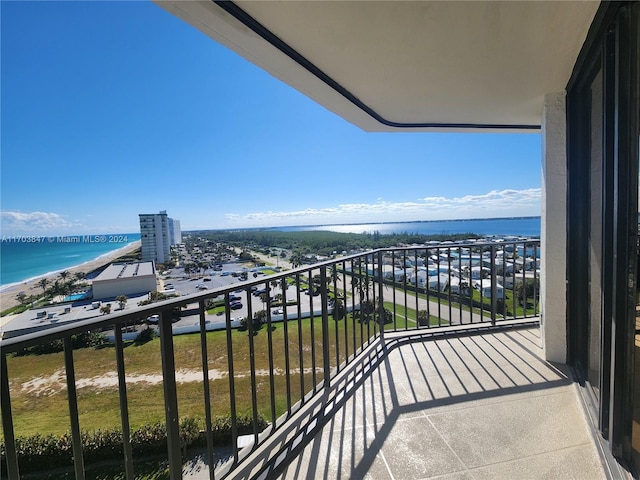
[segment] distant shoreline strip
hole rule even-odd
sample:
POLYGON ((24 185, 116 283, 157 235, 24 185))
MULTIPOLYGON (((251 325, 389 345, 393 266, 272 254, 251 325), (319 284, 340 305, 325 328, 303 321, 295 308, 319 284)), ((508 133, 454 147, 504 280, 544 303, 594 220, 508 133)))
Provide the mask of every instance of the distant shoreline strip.
POLYGON ((90 264, 115 255, 120 256, 127 250, 131 248, 135 245, 141 243, 140 239, 113 250, 103 253, 96 257, 78 264, 62 268, 33 276, 16 282, 0 285, 0 292, 11 289, 17 286, 35 281, 40 279, 58 274, 63 271, 68 270, 74 270, 90 264), (118 252, 122 252, 119 255, 118 252))

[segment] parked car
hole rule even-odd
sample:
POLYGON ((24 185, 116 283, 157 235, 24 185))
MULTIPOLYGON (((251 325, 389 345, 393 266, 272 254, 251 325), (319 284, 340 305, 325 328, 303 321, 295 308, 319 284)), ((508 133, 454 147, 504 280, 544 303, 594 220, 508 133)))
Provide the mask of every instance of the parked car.
POLYGON ((239 302, 234 302, 230 304, 230 308, 234 310, 240 309, 244 306, 243 305, 242 303, 238 301, 239 302))

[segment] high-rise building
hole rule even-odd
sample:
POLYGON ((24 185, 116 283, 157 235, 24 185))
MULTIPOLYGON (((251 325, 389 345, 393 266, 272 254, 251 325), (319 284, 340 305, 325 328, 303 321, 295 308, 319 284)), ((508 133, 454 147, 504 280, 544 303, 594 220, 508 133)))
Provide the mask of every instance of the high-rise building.
POLYGON ((170 246, 181 241, 180 222, 177 220, 169 218, 166 211, 161 211, 157 214, 139 214, 140 220, 141 244, 141 249, 142 261, 154 261, 162 264, 170 258, 170 246))
POLYGON ((180 221, 172 218, 168 218, 169 228, 170 245, 174 245, 182 243, 181 230, 180 225, 180 221))

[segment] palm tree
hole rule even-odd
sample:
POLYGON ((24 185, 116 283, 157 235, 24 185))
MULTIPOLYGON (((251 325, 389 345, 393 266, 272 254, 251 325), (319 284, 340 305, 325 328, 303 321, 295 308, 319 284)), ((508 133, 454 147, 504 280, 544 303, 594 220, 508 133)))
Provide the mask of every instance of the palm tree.
POLYGON ((69 272, 65 270, 65 271, 60 272, 59 276, 60 276, 63 281, 63 282, 67 280, 65 279, 69 276, 70 272, 69 272))
POLYGON ((333 265, 328 267, 328 274, 327 276, 331 283, 336 284, 341 281, 337 267, 337 265, 333 265))
POLYGON ((56 279, 49 289, 48 293, 51 297, 62 296, 66 295, 68 290, 69 290, 69 286, 65 283, 61 283, 58 279, 56 279))
POLYGON ((303 256, 300 252, 296 251, 296 252, 292 253, 289 260, 293 268, 295 268, 301 265, 303 260, 303 256))
POLYGON ((126 295, 118 295, 115 300, 119 303, 120 310, 123 310, 125 307, 128 299, 126 295))
POLYGON ((359 296, 361 304, 369 293, 371 286, 371 279, 369 275, 363 274, 353 275, 351 283, 354 289, 359 296))
POLYGON ((86 277, 86 273, 81 271, 79 271, 74 273, 74 278, 75 276, 76 281, 80 281, 85 279, 86 277))
POLYGON ((37 284, 43 290, 43 294, 45 293, 48 283, 49 285, 49 281, 47 278, 43 278, 39 280, 37 284))
POLYGON ((263 309, 268 299, 268 297, 266 293, 263 293, 259 295, 259 297, 263 304, 263 309))

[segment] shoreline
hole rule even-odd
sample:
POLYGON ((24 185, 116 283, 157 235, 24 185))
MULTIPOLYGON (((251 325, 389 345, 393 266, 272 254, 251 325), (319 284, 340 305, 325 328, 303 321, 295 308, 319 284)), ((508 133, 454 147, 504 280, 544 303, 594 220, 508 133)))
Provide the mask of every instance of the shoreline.
POLYGON ((43 278, 47 278, 52 281, 57 277, 59 273, 66 270, 72 274, 76 272, 82 272, 87 274, 100 268, 135 250, 140 247, 142 241, 138 240, 125 246, 113 251, 105 253, 93 259, 74 266, 32 277, 22 281, 0 286, 0 312, 20 304, 15 296, 23 290, 27 295, 41 293, 42 289, 36 284, 43 278))

